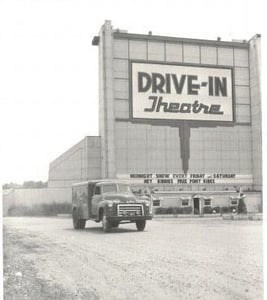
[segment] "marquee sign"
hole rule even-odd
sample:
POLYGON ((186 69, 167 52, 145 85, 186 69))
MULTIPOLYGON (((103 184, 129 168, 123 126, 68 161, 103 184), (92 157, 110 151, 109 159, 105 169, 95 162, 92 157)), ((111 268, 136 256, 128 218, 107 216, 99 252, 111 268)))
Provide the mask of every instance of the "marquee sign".
POLYGON ((251 174, 246 174, 224 173, 214 173, 210 174, 198 173, 185 174, 181 173, 133 173, 131 174, 118 174, 117 178, 129 181, 130 182, 138 184, 158 184, 185 185, 190 184, 197 185, 202 184, 206 185, 221 184, 233 184, 231 185, 245 184, 249 185, 253 183, 253 179, 251 174))
POLYGON ((234 122, 233 103, 233 79, 232 68, 194 66, 143 62, 139 62, 131 61, 131 80, 130 84, 131 96, 130 94, 132 119, 176 120, 234 122))

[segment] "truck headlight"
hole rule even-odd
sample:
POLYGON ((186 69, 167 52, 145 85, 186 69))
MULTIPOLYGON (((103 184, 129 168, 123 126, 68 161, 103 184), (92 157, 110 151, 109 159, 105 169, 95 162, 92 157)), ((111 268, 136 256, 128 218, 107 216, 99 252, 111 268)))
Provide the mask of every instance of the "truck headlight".
POLYGON ((111 202, 110 203, 109 201, 108 206, 110 209, 113 205, 113 203, 111 202))

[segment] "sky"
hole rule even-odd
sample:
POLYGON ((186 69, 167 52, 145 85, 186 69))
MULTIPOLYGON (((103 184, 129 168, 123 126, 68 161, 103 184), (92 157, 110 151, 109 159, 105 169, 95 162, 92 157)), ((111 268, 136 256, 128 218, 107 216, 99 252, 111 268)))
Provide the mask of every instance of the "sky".
POLYGON ((0 125, 1 140, 0 149, 0 183, 48 180, 49 163, 82 139, 88 135, 98 135, 98 47, 91 45, 92 38, 97 35, 104 20, 111 20, 113 28, 125 29, 132 33, 147 33, 151 30, 153 34, 190 38, 215 39, 220 36, 222 40, 243 39, 248 40, 257 33, 263 34, 263 1, 255 0, 240 1, 226 0, 163 0, 138 0, 132 1, 112 0, 0 0, 0 125))

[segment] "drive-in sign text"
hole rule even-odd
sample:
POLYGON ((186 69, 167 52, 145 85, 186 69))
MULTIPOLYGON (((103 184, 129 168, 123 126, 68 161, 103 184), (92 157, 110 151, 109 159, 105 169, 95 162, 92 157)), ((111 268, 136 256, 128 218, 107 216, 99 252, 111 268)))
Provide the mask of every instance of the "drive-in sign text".
POLYGON ((150 63, 132 62, 131 71, 131 109, 133 118, 142 119, 192 120, 215 121, 233 121, 233 102, 232 79, 232 68, 203 67, 180 65, 150 63))

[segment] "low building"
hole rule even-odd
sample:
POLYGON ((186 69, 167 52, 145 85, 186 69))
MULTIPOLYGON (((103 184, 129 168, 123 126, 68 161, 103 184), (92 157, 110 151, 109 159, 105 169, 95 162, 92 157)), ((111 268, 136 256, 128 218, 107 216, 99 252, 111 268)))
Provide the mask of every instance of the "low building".
POLYGON ((100 137, 96 136, 88 136, 86 137, 50 163, 49 168, 49 173, 48 188, 70 188, 74 182, 75 183, 86 180, 91 179, 101 178, 101 141, 100 137))

